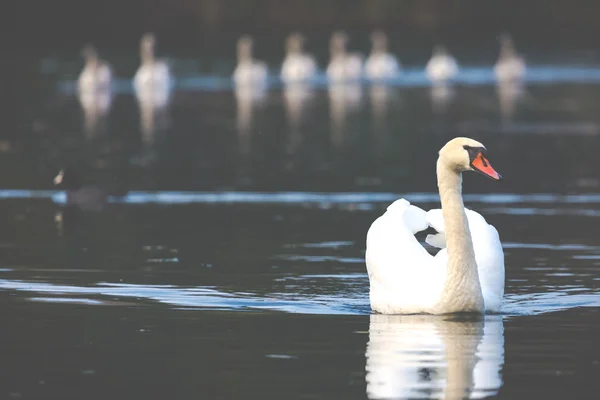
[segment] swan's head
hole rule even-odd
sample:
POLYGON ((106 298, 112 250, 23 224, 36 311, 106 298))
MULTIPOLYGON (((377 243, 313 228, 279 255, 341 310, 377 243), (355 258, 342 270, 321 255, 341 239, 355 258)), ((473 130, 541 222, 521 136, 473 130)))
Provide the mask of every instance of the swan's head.
POLYGON ((153 49, 155 45, 156 42, 155 35, 151 33, 147 33, 142 36, 140 43, 142 49, 153 49))
POLYGON ((155 44, 156 42, 155 35, 151 33, 147 33, 142 36, 140 43, 140 54, 143 61, 147 61, 153 58, 155 44))
POLYGON ((86 62, 92 64, 97 62, 98 61, 98 57, 97 52, 94 46, 90 44, 87 45, 82 48, 81 53, 82 56, 86 62))
POLYGON ((503 34, 499 36, 500 48, 500 50, 501 56, 509 56, 515 53, 516 52, 514 44, 510 35, 508 34, 503 34))
POLYGON ((373 32, 372 33, 370 37, 372 44, 372 48, 373 52, 386 52, 387 48, 388 39, 386 34, 382 31, 381 30, 377 30, 373 32))
POLYGON ((287 39, 286 42, 286 50, 290 53, 298 53, 302 52, 304 41, 305 43, 305 37, 301 34, 297 32, 293 32, 295 33, 290 34, 287 39))
POLYGON ((439 156, 438 163, 442 163, 446 167, 458 172, 471 171, 475 171, 495 180, 500 180, 503 178, 493 168, 487 158, 487 150, 483 144, 472 139, 462 137, 458 137, 448 142, 439 152, 439 156))
POLYGON ((348 41, 348 35, 343 31, 335 31, 331 37, 330 42, 330 52, 333 54, 339 54, 345 52, 346 45, 348 41))
POLYGON ((444 56, 448 54, 446 47, 442 45, 436 45, 433 49, 433 56, 444 56))
POLYGON ((244 35, 238 39, 237 46, 237 54, 239 60, 250 60, 252 57, 253 42, 253 38, 249 35, 244 35))

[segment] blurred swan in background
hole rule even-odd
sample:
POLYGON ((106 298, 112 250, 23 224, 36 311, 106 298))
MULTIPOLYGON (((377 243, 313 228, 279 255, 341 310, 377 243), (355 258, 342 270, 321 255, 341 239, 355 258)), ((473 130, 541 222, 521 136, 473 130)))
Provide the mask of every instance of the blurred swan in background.
POLYGON ((386 34, 382 31, 377 30, 371 34, 372 50, 370 55, 367 59, 365 65, 365 72, 367 77, 372 80, 380 80, 394 78, 400 75, 401 71, 401 67, 396 57, 387 51, 387 47, 388 39, 386 34))
POLYGON ((165 106, 169 99, 170 92, 173 81, 168 63, 164 60, 155 58, 155 46, 156 40, 154 34, 148 33, 142 36, 140 44, 140 50, 141 64, 134 77, 134 86, 138 99, 145 102, 151 102, 157 107, 165 106))
POLYGON ((112 100, 112 92, 111 88, 112 76, 112 70, 109 64, 99 58, 95 48, 91 45, 87 45, 83 48, 81 53, 85 61, 85 65, 78 79, 77 85, 78 91, 78 98, 84 113, 84 130, 88 138, 95 136, 98 131, 101 124, 110 111, 112 100))
POLYGON ((233 74, 233 79, 236 86, 264 86, 268 77, 268 70, 266 64, 262 61, 255 60, 253 57, 253 38, 249 35, 244 35, 237 41, 237 55, 238 63, 233 74))
POLYGON ((526 71, 526 67, 524 59, 516 51, 512 38, 508 35, 502 35, 500 38, 500 54, 494 70, 496 77, 499 82, 510 82, 519 81, 523 79, 526 71))
POLYGON ((504 363, 504 341, 502 316, 493 315, 469 319, 452 316, 398 315, 370 314, 369 341, 366 348, 366 388, 368 399, 397 399, 416 398, 439 399, 476 399, 494 395, 502 385, 501 370, 504 363))
POLYGON ((112 70, 109 64, 99 58, 96 49, 91 45, 86 45, 82 50, 81 54, 85 61, 84 67, 78 78, 78 88, 79 92, 100 91, 109 91, 112 80, 112 70))
POLYGON ((440 45, 434 47, 433 54, 426 67, 426 76, 433 82, 446 82, 454 78, 458 72, 458 65, 455 59, 450 55, 445 47, 440 45))
POLYGON ((361 79, 363 72, 363 61, 361 56, 357 53, 348 53, 346 49, 346 45, 348 41, 348 37, 345 32, 337 31, 332 36, 330 40, 330 55, 331 59, 326 71, 327 76, 330 81, 336 82, 355 81, 361 79))
POLYGON ((283 82, 290 83, 304 82, 313 78, 317 71, 317 65, 315 60, 311 55, 307 54, 303 51, 303 46, 305 39, 305 37, 299 33, 293 33, 286 39, 286 48, 287 54, 282 64, 281 75, 283 82))

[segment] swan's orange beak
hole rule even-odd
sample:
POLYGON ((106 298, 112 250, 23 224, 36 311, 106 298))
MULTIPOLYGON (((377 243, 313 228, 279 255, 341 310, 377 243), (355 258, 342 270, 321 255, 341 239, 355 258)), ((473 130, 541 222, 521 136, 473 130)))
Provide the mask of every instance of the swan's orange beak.
POLYGON ((482 153, 479 153, 475 159, 471 163, 471 165, 475 171, 479 172, 495 180, 502 180, 501 175, 495 171, 487 159, 483 155, 482 153))

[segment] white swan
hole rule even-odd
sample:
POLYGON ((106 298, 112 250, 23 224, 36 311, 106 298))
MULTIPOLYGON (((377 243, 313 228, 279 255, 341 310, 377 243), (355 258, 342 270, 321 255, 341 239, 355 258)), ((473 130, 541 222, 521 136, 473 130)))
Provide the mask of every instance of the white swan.
POLYGON ((372 47, 372 51, 365 64, 365 73, 368 78, 372 80, 378 80, 394 78, 398 76, 401 71, 401 67, 396 57, 387 51, 387 35, 381 31, 376 31, 371 34, 372 47))
POLYGON ((500 39, 501 47, 499 57, 494 69, 495 76, 499 82, 510 82, 519 81, 524 78, 526 67, 524 59, 517 53, 511 37, 507 35, 503 35, 500 39))
POLYGON ((367 235, 366 263, 370 282, 370 300, 372 309, 377 312, 388 314, 475 312, 491 311, 496 312, 500 310, 504 291, 504 255, 497 231, 481 215, 464 207, 462 196, 462 171, 477 171, 496 180, 502 179, 487 161, 485 147, 479 142, 466 138, 454 138, 440 150, 437 165, 437 178, 442 208, 426 212, 402 199, 391 204, 385 213, 372 224, 367 235), (434 256, 430 255, 413 235, 428 227, 434 228, 440 233, 426 237, 426 243, 442 249, 434 256))
POLYGON ((444 82, 450 80, 455 77, 458 72, 458 65, 455 59, 449 54, 444 46, 439 45, 434 47, 433 54, 426 67, 426 73, 429 79, 434 82, 444 82))
POLYGON ((253 58, 253 41, 252 37, 248 35, 244 35, 238 40, 237 47, 237 51, 238 63, 234 71, 233 76, 234 83, 238 86, 264 86, 268 77, 268 70, 266 64, 253 58))
POLYGON ((81 53, 85 61, 84 67, 78 78, 78 89, 80 93, 86 92, 109 91, 112 79, 112 70, 109 64, 99 58, 94 46, 88 45, 83 48, 82 53, 81 53))
POLYGON ((161 103, 155 106, 164 106, 168 102, 169 94, 173 81, 168 63, 164 60, 155 58, 155 36, 149 32, 141 37, 140 50, 141 64, 134 77, 134 86, 139 100, 155 103, 161 103))
POLYGON ((348 37, 344 32, 338 31, 333 34, 330 41, 330 49, 331 59, 326 71, 327 76, 330 81, 335 82, 355 81, 361 79, 363 72, 363 59, 358 53, 348 53, 346 50, 346 45, 348 41, 348 37))
POLYGON ((286 45, 287 54, 282 64, 281 73, 282 80, 286 83, 291 83, 304 82, 313 78, 317 71, 317 65, 314 58, 303 51, 303 44, 305 40, 304 36, 298 33, 293 33, 287 38, 286 45))

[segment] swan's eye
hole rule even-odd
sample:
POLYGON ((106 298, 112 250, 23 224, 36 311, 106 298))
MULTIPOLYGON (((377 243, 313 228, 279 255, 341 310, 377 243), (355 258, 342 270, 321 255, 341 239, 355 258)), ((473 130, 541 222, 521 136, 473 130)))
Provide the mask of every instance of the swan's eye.
POLYGON ((463 148, 468 151, 472 148, 471 147, 467 145, 464 145, 463 148))

